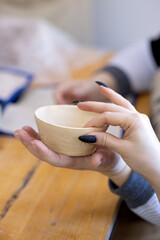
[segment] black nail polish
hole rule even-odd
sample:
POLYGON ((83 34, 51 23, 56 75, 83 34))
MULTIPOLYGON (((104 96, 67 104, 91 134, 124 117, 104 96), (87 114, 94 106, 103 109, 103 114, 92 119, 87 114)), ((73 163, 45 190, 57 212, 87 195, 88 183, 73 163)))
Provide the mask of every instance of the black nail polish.
POLYGON ((97 84, 101 86, 103 86, 107 88, 108 88, 108 86, 102 82, 98 81, 96 81, 97 84))
POLYGON ((88 143, 95 143, 97 139, 96 138, 95 136, 91 135, 82 135, 84 136, 80 136, 79 139, 80 141, 88 143))
POLYGON ((73 101, 72 104, 76 105, 81 102, 82 102, 84 101, 75 100, 77 101, 73 101))

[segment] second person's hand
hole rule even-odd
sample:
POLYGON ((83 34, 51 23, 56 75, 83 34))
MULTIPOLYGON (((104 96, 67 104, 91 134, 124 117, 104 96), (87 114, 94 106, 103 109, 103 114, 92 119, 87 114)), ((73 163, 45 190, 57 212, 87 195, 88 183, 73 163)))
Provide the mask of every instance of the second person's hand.
POLYGON ((59 85, 55 93, 55 98, 57 103, 60 104, 69 104, 73 102, 74 100, 89 101, 87 100, 102 101, 106 101, 105 97, 101 94, 100 95, 99 89, 96 84, 95 81, 102 81, 106 84, 111 88, 115 90, 117 90, 117 83, 113 76, 106 72, 100 72, 92 76, 92 78, 86 80, 82 80, 70 81, 64 82, 59 85))

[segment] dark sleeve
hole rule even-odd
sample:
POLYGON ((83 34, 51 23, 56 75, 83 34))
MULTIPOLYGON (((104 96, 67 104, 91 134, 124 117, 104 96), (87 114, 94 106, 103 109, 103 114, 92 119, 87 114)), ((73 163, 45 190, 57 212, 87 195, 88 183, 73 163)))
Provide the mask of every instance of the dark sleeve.
MULTIPOLYGON (((121 64, 116 65, 113 57, 113 61, 103 68, 100 70, 110 73, 117 81, 118 88, 118 92, 122 95, 132 94, 134 86, 134 82, 139 81, 139 83, 143 82, 148 85, 149 81, 142 78, 146 78, 145 79, 152 77, 150 78, 152 79, 154 72, 150 72, 152 68, 149 61, 149 65, 146 58, 151 58, 151 62, 155 65, 155 69, 156 71, 156 67, 160 66, 160 36, 158 36, 158 37, 147 40, 148 44, 148 51, 147 53, 143 51, 142 52, 132 51, 132 49, 136 49, 136 44, 119 52, 115 57, 116 60, 117 56, 118 56, 119 61, 121 59, 123 64, 124 62, 125 64, 125 68, 120 68, 121 64), (139 59, 141 59, 140 63, 143 67, 141 68, 135 64, 139 64, 139 59), (147 75, 147 73, 148 73, 147 78, 144 73, 139 70, 142 69, 141 71, 145 71, 147 75), (129 50, 129 54, 126 54, 126 49, 131 49, 129 50), (132 71, 134 70, 137 69, 137 73, 135 72, 135 75, 132 71), (137 60, 136 62, 136 58, 135 53, 137 56, 137 60), (143 54, 143 57, 138 55, 143 54), (124 70, 125 69, 129 70, 128 71, 124 71, 124 70), (128 76, 128 72, 131 73, 128 76), (140 75, 136 74, 139 73, 140 71, 140 75), (144 62, 143 60, 144 57, 144 62), (132 75, 132 80, 131 78, 132 75), (136 79, 133 78, 135 77, 136 79)), ((142 90, 143 92, 143 86, 141 86, 142 90)), ((137 86, 142 85, 140 84, 137 86)))
POLYGON ((160 67, 160 36, 158 36, 158 37, 153 39, 150 41, 152 54, 153 54, 153 57, 158 67, 159 65, 160 67))
POLYGON ((131 87, 129 78, 125 72, 116 66, 114 66, 110 65, 105 67, 101 70, 109 73, 116 79, 118 87, 118 93, 119 93, 123 96, 127 95, 132 93, 132 89, 131 87))
POLYGON ((127 204, 130 208, 135 208, 140 206, 144 204, 153 196, 154 192, 153 188, 151 186, 148 182, 148 181, 143 178, 142 176, 137 173, 133 171, 132 172, 132 173, 128 180, 120 187, 116 186, 110 179, 109 182, 109 186, 111 191, 116 194, 120 196, 127 204))

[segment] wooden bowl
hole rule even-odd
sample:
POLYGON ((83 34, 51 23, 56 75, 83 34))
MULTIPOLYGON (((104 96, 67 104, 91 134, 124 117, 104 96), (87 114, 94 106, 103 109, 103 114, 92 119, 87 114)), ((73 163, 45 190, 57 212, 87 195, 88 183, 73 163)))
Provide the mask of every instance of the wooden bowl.
POLYGON ((94 145, 80 141, 78 138, 79 136, 88 134, 89 132, 98 131, 106 131, 106 127, 100 128, 93 128, 95 127, 87 128, 82 127, 90 120, 97 116, 98 114, 90 112, 80 110, 77 106, 73 105, 49 105, 51 106, 46 106, 38 108, 35 112, 35 118, 39 133, 42 141, 48 148, 57 153, 66 155, 71 156, 84 156, 92 154, 96 148, 94 145))

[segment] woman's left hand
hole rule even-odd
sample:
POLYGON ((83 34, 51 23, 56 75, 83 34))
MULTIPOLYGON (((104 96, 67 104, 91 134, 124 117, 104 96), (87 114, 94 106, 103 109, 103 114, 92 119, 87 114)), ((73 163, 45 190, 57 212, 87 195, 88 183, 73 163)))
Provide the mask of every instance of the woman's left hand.
POLYGON ((96 145, 105 148, 110 148, 119 153, 130 168, 135 171, 142 175, 146 178, 160 176, 160 145, 158 140, 154 132, 148 117, 147 116, 136 111, 133 105, 127 100, 120 95, 109 88, 104 87, 100 85, 100 90, 103 95, 109 99, 113 103, 86 102, 78 103, 78 107, 82 110, 95 112, 100 114, 99 116, 93 119, 86 124, 86 127, 101 127, 105 125, 120 126, 125 132, 122 138, 118 138, 109 133, 97 132, 93 132, 89 134, 84 136, 80 136, 80 139, 85 142, 91 142, 96 145))

